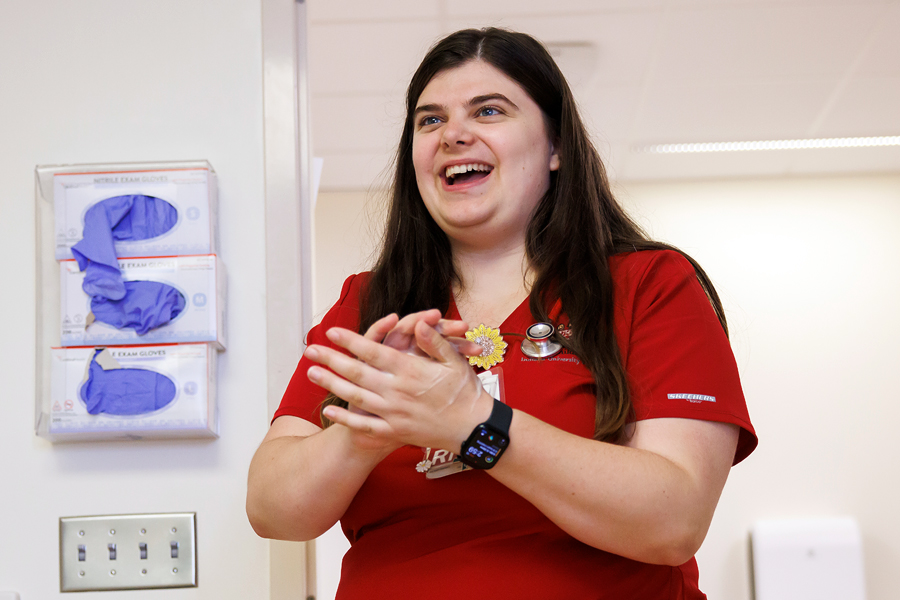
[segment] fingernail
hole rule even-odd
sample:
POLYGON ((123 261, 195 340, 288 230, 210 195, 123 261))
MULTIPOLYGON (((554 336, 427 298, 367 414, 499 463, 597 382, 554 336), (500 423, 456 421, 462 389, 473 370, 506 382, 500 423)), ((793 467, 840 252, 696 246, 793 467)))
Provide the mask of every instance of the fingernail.
POLYGON ((314 360, 318 358, 319 356, 319 350, 314 347, 308 347, 305 352, 305 355, 309 358, 314 360))
POLYGON ((315 382, 321 379, 321 369, 318 367, 311 367, 308 371, 308 377, 310 380, 315 382))

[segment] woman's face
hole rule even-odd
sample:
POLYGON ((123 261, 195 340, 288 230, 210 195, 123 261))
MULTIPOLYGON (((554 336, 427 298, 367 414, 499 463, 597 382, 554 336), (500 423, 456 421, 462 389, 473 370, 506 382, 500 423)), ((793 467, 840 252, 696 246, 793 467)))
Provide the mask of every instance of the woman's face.
POLYGON ((525 231, 532 212, 549 187, 551 171, 558 169, 559 160, 546 128, 542 111, 526 92, 513 80, 486 62, 476 60, 440 73, 431 80, 420 95, 413 118, 413 161, 419 190, 428 211, 457 249, 461 246, 484 247, 524 243, 525 231))

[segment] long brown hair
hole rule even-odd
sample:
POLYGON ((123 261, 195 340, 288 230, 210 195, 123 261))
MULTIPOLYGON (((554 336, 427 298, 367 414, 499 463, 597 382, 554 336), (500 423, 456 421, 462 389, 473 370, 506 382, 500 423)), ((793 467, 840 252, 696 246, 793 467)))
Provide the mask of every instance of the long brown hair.
MULTIPOLYGON (((563 75, 542 43, 525 34, 494 28, 460 30, 441 40, 430 50, 411 79, 406 98, 407 115, 397 152, 389 212, 380 255, 360 299, 360 332, 364 332, 373 322, 392 311, 402 315, 435 307, 447 312, 453 283, 457 281, 448 238, 429 215, 418 190, 412 158, 413 118, 416 104, 424 88, 437 74, 475 60, 485 61, 517 82, 541 109, 560 158, 559 170, 551 173, 550 187, 531 217, 526 236, 526 253, 535 276, 530 296, 530 311, 536 320, 548 321, 548 311, 558 299, 571 324, 572 337, 557 336, 557 341, 577 355, 590 370, 596 382, 595 439, 616 442, 621 436, 631 411, 627 379, 613 329, 613 288, 608 257, 621 252, 676 248, 651 240, 614 200, 604 168, 579 115, 573 95, 563 75)), ((720 301, 708 277, 694 260, 688 257, 727 334, 727 327, 720 301)), ((347 403, 330 395, 323 405, 347 403)))

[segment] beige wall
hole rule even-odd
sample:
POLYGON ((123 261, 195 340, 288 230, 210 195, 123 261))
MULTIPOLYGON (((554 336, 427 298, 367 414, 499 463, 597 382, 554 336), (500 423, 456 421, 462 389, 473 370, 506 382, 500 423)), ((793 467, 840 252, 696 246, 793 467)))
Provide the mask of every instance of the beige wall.
MULTIPOLYGON (((900 279, 900 175, 851 177, 742 180, 619 185, 618 196, 654 237, 676 244, 698 259, 714 280, 728 313, 732 340, 752 418, 760 438, 760 446, 748 460, 733 469, 707 540, 698 556, 702 586, 712 600, 749 600, 748 533, 757 518, 848 515, 857 518, 863 534, 869 600, 892 600, 900 587, 896 567, 900 562, 900 522, 894 509, 900 490, 900 457, 893 442, 895 423, 900 421, 900 384, 896 375, 900 357, 900 320, 896 316, 900 279)), ((317 313, 329 308, 347 274, 364 269, 374 243, 367 211, 378 217, 378 203, 366 200, 366 194, 322 193, 317 205, 317 313)), ((336 569, 337 559, 320 555, 325 568, 336 569)), ((340 543, 328 542, 327 547, 341 548, 340 543)))
POLYGON ((315 250, 316 276, 314 302, 314 309, 317 323, 338 298, 343 282, 348 275, 357 273, 370 267, 377 256, 386 204, 383 193, 377 192, 319 192, 315 210, 315 250))

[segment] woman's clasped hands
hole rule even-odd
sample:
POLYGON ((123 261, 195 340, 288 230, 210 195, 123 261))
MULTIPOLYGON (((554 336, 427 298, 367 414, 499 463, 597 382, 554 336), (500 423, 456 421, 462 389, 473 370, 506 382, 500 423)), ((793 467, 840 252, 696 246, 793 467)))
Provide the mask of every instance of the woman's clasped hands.
POLYGON ((422 447, 441 448, 456 453, 471 431, 490 416, 493 400, 484 390, 466 358, 482 353, 482 347, 463 338, 468 326, 463 322, 442 319, 438 309, 409 314, 401 320, 395 313, 376 321, 363 335, 336 326, 325 333, 331 342, 351 353, 352 357, 330 347, 310 345, 305 352, 306 357, 320 365, 308 369, 309 380, 348 402, 348 409, 333 405, 324 408, 324 417, 351 430, 359 440, 359 446, 370 449, 378 446, 392 450, 408 444, 422 447))

